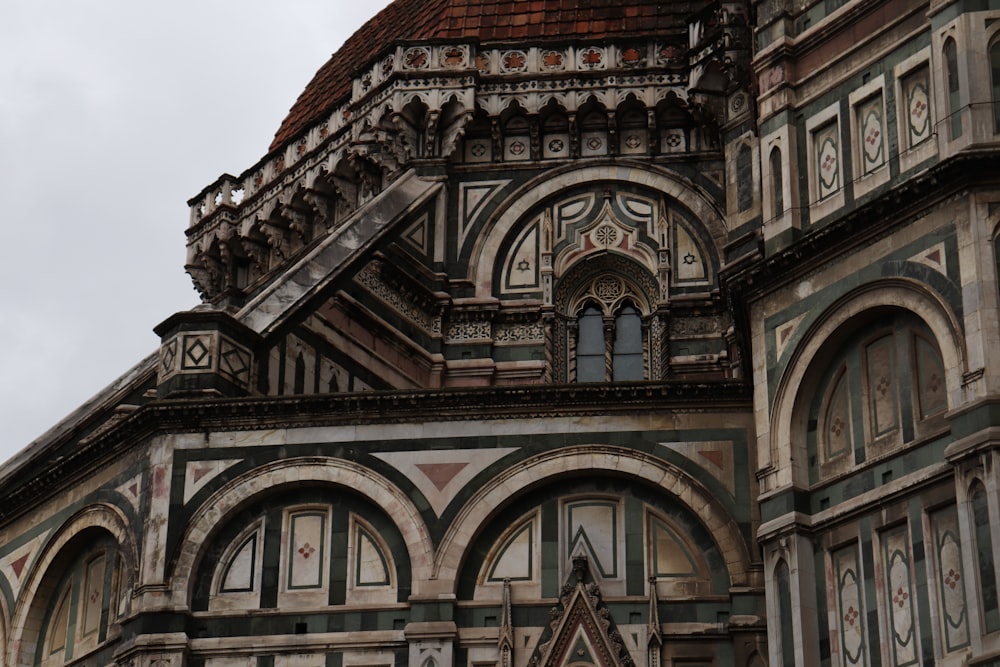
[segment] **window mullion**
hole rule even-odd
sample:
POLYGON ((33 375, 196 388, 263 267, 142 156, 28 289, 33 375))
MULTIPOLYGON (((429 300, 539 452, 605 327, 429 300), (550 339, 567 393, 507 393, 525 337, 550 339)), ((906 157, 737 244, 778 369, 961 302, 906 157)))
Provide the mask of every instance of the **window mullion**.
POLYGON ((603 325, 604 327, 605 353, 605 381, 610 382, 613 378, 613 360, 615 333, 615 322, 613 317, 605 316, 603 325))

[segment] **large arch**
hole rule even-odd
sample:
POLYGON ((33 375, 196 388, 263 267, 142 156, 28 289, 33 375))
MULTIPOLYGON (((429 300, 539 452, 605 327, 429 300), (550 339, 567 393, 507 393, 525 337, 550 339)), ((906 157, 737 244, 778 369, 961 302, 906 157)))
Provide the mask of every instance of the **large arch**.
POLYGON ((731 586, 747 585, 751 559, 747 544, 736 523, 715 496, 695 479, 677 467, 653 455, 632 449, 607 445, 580 445, 548 451, 521 462, 497 475, 470 498, 458 513, 442 539, 433 566, 433 577, 442 581, 457 581, 462 564, 479 531, 489 522, 497 508, 504 506, 510 499, 544 482, 566 474, 567 470, 589 470, 602 471, 643 481, 663 490, 691 509, 715 541, 726 563, 731 586))
POLYGON ((178 555, 173 570, 171 589, 174 606, 187 609, 194 593, 195 576, 203 550, 209 544, 211 535, 242 507, 263 493, 285 485, 315 482, 339 486, 358 493, 383 509, 396 525, 406 544, 412 570, 413 596, 422 594, 429 581, 432 561, 431 538, 419 511, 405 494, 385 478, 364 467, 348 461, 326 457, 304 457, 277 461, 257 468, 229 482, 205 501, 191 519, 178 547, 178 555))
POLYGON ((908 311, 920 318, 931 330, 939 347, 944 365, 949 408, 959 400, 966 358, 960 324, 941 297, 922 284, 903 278, 881 280, 861 286, 841 297, 816 318, 806 331, 800 343, 792 353, 776 388, 767 433, 758 435, 758 448, 766 448, 770 464, 776 476, 767 491, 793 484, 808 485, 807 459, 804 442, 793 442, 796 419, 796 407, 817 360, 817 355, 836 332, 851 321, 867 312, 880 308, 894 308, 908 311))
POLYGON ((493 256, 497 255, 504 240, 517 223, 540 201, 561 190, 590 182, 623 182, 640 184, 659 191, 682 204, 706 226, 719 251, 724 243, 727 232, 724 216, 706 193, 692 183, 673 173, 654 169, 644 164, 621 161, 613 164, 602 164, 584 167, 572 166, 543 173, 512 193, 489 220, 476 239, 470 258, 470 279, 475 281, 477 296, 488 298, 493 294, 493 256))
POLYGON ((47 588, 54 585, 48 576, 53 565, 63 556, 67 545, 86 531, 102 531, 110 534, 118 545, 123 562, 127 588, 132 589, 136 583, 138 549, 127 516, 117 507, 104 503, 87 506, 73 515, 58 529, 45 545, 29 571, 15 605, 8 644, 10 651, 4 664, 16 667, 32 667, 45 608, 47 588))

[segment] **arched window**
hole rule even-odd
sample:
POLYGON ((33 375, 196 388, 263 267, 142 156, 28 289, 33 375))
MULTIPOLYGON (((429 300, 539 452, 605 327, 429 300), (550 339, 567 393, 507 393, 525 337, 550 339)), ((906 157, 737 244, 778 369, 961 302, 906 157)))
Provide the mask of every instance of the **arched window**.
POLYGON ((581 154, 585 156, 608 155, 608 122, 606 112, 602 109, 594 107, 588 112, 582 113, 580 122, 581 132, 581 154))
POLYGON ((1000 629, 1000 600, 999 602, 992 539, 992 534, 986 490, 981 483, 977 482, 972 485, 970 496, 970 508, 972 513, 975 548, 978 573, 979 577, 978 588, 980 592, 984 628, 986 632, 994 632, 1000 629))
POLYGON ((743 143, 738 152, 736 162, 736 175, 738 211, 741 213, 751 209, 753 202, 753 185, 752 162, 752 153, 750 147, 743 143))
POLYGON ((505 144, 504 161, 510 161, 531 160, 530 139, 530 124, 526 117, 518 114, 511 117, 504 126, 505 144))
POLYGON ((563 270, 553 288, 554 320, 550 338, 546 341, 551 361, 551 380, 555 382, 594 382, 635 381, 662 377, 666 358, 661 347, 663 338, 662 315, 654 307, 661 285, 644 267, 614 251, 631 243, 632 232, 609 217, 588 226, 582 234, 589 245, 610 248, 591 253, 585 260, 576 262, 567 270, 563 270))
POLYGON ((605 362, 605 341, 602 310, 590 302, 581 312, 578 318, 578 335, 576 365, 578 382, 602 382, 606 379, 605 362))
POLYGON ((575 367, 575 378, 577 382, 636 381, 645 379, 645 338, 642 315, 634 299, 623 295, 627 293, 624 282, 613 276, 606 275, 599 278, 587 289, 589 293, 576 312, 575 367), (611 294, 618 295, 610 299, 601 299, 602 294, 606 296, 611 294))
POLYGON ((991 100, 993 105, 994 131, 1000 133, 1000 41, 996 41, 991 46, 989 52, 991 72, 992 88, 992 95, 991 100))
POLYGON ((773 213, 774 217, 780 216, 784 212, 783 191, 783 171, 781 151, 778 147, 774 147, 770 154, 770 165, 772 184, 772 195, 773 213))
POLYGON ((644 376, 643 367, 643 341, 641 319, 640 314, 631 303, 626 302, 619 311, 615 319, 614 342, 612 360, 613 380, 618 381, 642 380, 644 376))
POLYGON ((546 117, 542 124, 543 133, 541 150, 543 158, 555 158, 568 157, 570 153, 569 122, 566 114, 561 110, 554 110, 546 117))
POLYGON ((491 162, 493 158, 492 126, 489 118, 482 110, 477 108, 476 114, 467 127, 464 136, 464 162, 474 163, 491 162))
POLYGON ((625 155, 646 153, 648 149, 648 120, 644 109, 633 107, 621 112, 619 118, 619 134, 621 138, 620 154, 625 155))
POLYGON ((777 631, 780 635, 780 648, 781 660, 780 664, 784 667, 795 667, 793 621, 791 594, 791 586, 789 569, 785 561, 781 559, 775 569, 775 585, 777 590, 779 621, 777 631))
POLYGON ((950 137, 953 140, 961 136, 963 131, 962 127, 960 94, 957 49, 954 39, 948 38, 945 42, 943 49, 943 55, 945 62, 946 88, 948 95, 948 105, 950 137))

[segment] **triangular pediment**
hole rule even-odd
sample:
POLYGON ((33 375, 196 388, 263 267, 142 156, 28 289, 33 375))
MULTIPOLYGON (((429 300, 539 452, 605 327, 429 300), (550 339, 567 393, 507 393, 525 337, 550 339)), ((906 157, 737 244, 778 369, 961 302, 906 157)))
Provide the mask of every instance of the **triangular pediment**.
POLYGON ((633 667, 633 661, 626 648, 607 606, 603 603, 599 586, 588 577, 586 558, 576 557, 574 561, 574 572, 572 576, 576 581, 563 587, 559 604, 552 611, 552 620, 548 629, 543 633, 529 663, 529 667, 583 667, 590 665, 597 667, 633 667))

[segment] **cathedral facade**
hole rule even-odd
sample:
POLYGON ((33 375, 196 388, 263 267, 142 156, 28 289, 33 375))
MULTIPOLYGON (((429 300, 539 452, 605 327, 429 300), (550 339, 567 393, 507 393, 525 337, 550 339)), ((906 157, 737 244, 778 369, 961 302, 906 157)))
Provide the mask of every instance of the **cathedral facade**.
POLYGON ((223 175, 190 201, 186 265, 203 302, 158 324, 161 347, 0 469, 0 658, 11 667, 829 667, 999 664, 1000 439, 1000 0, 516 0, 395 0, 336 51, 295 102, 263 158, 237 176, 223 175))

